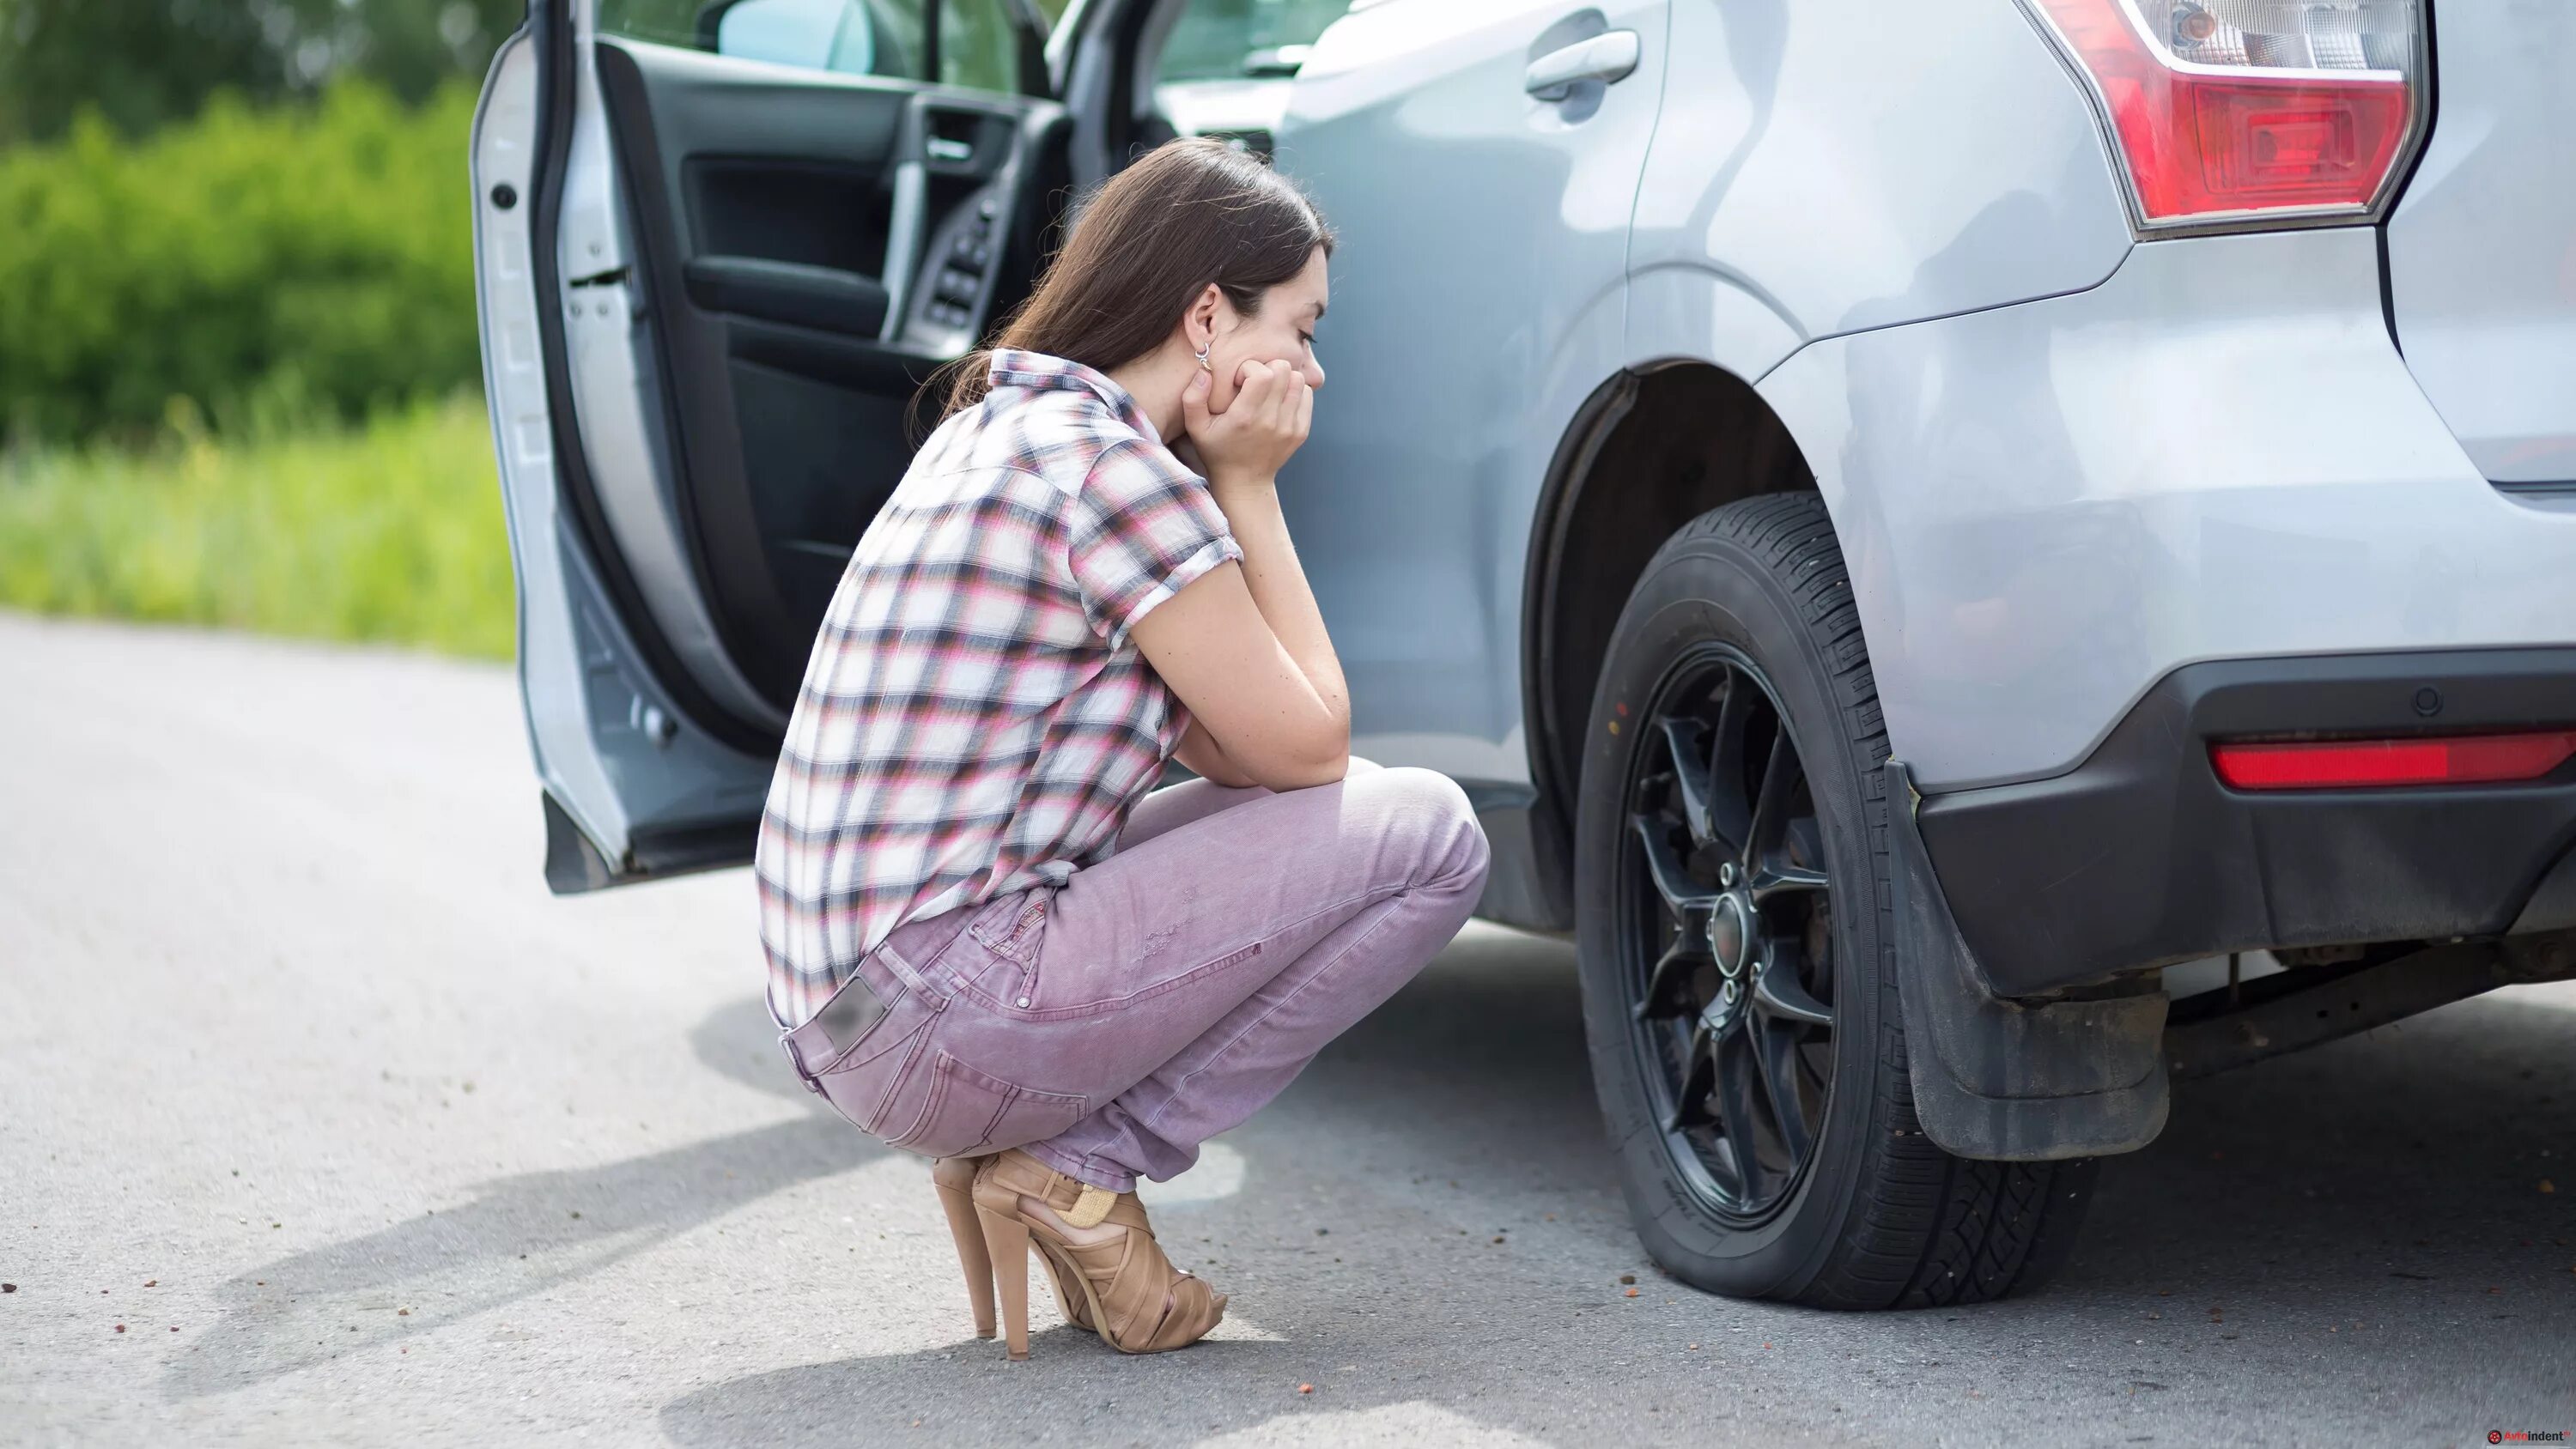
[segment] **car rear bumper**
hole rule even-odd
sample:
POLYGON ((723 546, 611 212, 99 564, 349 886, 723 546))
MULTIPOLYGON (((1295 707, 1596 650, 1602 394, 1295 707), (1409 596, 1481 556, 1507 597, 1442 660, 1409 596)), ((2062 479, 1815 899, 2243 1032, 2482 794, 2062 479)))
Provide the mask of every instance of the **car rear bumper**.
POLYGON ((2576 643, 2576 494, 2502 490, 2482 476, 2406 367, 2382 311, 2376 231, 2365 227, 2140 243, 2111 281, 2081 293, 1812 343, 1759 384, 1812 466, 1845 551, 1893 751, 1927 794, 2062 777, 2092 756, 2159 682, 2201 661, 2560 646, 2576 643))
POLYGON ((2077 768, 2047 780, 1923 795, 1917 817, 1927 855, 1964 940, 1995 995, 2024 997, 2133 970, 2233 951, 2499 935, 2576 927, 2576 761, 2528 784, 2247 792, 2224 786, 2209 761, 2212 740, 2263 736, 2453 734, 2576 723, 2576 646, 2229 660, 2186 665, 2160 679, 2077 768))

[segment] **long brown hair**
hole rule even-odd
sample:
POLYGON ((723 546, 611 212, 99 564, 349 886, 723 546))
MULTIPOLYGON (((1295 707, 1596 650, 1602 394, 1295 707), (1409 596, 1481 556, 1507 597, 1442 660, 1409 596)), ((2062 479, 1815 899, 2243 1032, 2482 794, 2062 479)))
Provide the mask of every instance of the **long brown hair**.
MULTIPOLYGON (((1183 313, 1211 282, 1240 314, 1256 313, 1265 289, 1295 277, 1319 247, 1329 256, 1336 238, 1310 200, 1262 159, 1212 139, 1168 141, 1104 182, 1077 210, 1069 238, 1030 296, 995 339, 995 347, 1039 352, 1105 371, 1127 364, 1161 346, 1183 313)), ((990 351, 979 350, 956 362, 944 412, 951 413, 980 401, 987 389, 990 351)))

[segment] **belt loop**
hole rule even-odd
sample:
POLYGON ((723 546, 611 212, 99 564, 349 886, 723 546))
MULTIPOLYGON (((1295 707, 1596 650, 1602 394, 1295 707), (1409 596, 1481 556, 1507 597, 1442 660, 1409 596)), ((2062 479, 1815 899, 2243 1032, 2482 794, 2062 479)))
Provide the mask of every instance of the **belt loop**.
POLYGON ((805 1089, 818 1095, 826 1095, 813 1076, 808 1072, 794 1038, 797 1032, 802 1030, 802 1026, 781 1032, 779 1040, 781 1048, 788 1057, 793 1071, 805 1089))
POLYGON ((928 999, 936 999, 945 994, 932 989, 921 970, 898 949, 890 937, 867 955, 878 961, 906 992, 918 992, 928 999))

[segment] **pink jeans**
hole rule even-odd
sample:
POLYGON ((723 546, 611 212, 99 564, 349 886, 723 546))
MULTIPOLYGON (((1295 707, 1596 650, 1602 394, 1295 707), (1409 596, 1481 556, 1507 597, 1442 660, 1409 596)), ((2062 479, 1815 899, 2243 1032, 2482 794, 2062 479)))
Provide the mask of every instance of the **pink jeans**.
POLYGON ((1324 1045, 1391 995, 1449 942, 1474 909, 1487 869, 1489 847, 1461 789, 1443 774, 1353 761, 1342 783, 1282 793, 1194 780, 1155 791, 1136 806, 1112 856, 1055 887, 1038 887, 900 926, 840 989, 872 993, 864 1015, 830 1007, 785 1037, 800 1074, 859 1128, 894 1146, 937 1158, 1023 1147, 1062 1172, 1117 1192, 1188 1169, 1202 1140, 1239 1124, 1283 1090, 1324 1045), (832 1041, 827 1022, 872 1018, 850 1041, 832 1041))

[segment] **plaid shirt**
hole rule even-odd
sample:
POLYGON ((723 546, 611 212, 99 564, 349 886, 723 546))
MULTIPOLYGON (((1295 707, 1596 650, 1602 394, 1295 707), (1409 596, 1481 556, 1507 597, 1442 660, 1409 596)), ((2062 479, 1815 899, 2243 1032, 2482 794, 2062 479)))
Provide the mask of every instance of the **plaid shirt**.
POLYGON ((1095 369, 1033 352, 995 352, 989 396, 938 427, 857 546, 816 640, 763 816, 755 859, 772 1010, 784 1026, 801 1025, 897 925, 1049 882, 1107 857, 1132 806, 1155 783, 1189 718, 1128 637, 1136 622, 1165 599, 1240 550, 1204 481, 1177 461, 1127 392, 1095 369))

